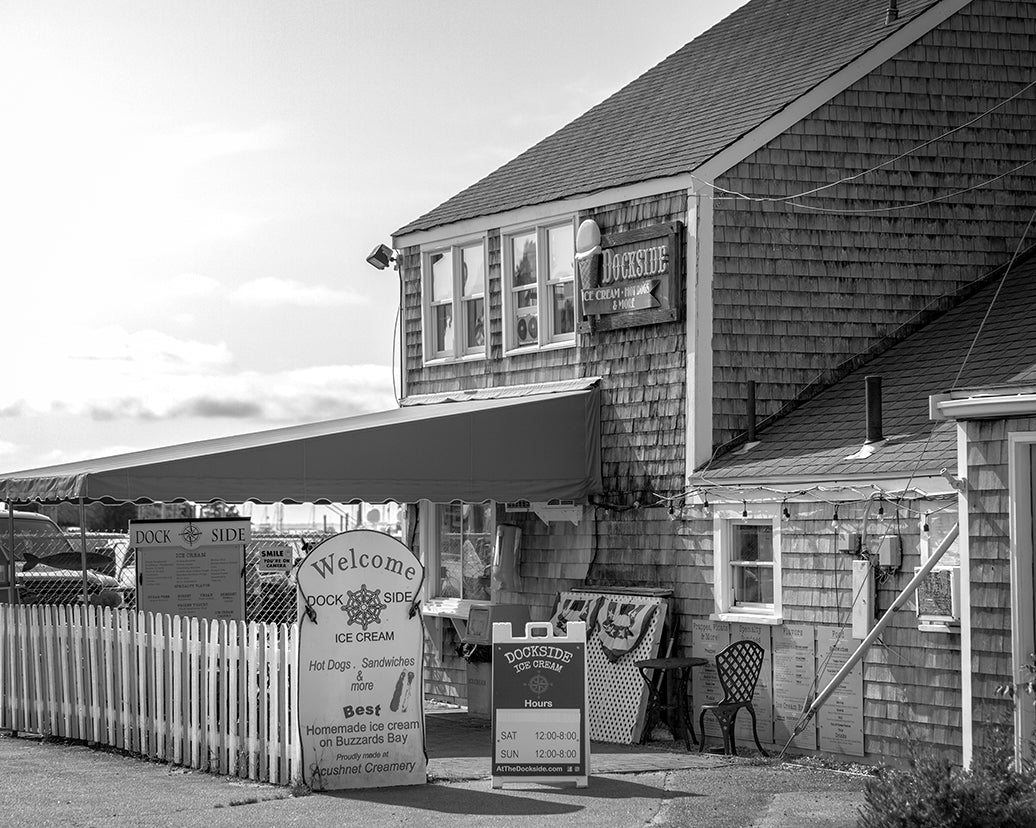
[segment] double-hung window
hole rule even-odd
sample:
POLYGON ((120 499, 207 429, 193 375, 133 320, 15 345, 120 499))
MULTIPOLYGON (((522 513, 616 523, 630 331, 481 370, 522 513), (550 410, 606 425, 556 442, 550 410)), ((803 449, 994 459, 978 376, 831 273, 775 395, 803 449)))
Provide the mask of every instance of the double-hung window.
POLYGON ((443 360, 458 359, 469 356, 484 356, 486 352, 486 262, 484 241, 477 240, 469 243, 452 245, 426 251, 423 255, 424 328, 425 332, 424 349, 426 360, 443 360))
POLYGON ((715 616, 721 620, 758 621, 764 623, 779 621, 782 614, 781 591, 781 570, 780 519, 767 507, 763 515, 758 513, 748 518, 740 511, 718 509, 714 519, 714 568, 715 616))
POLYGON ((576 316, 574 266, 574 223, 568 220, 563 222, 526 228, 503 234, 503 251, 504 331, 507 351, 552 345, 574 343, 576 316))

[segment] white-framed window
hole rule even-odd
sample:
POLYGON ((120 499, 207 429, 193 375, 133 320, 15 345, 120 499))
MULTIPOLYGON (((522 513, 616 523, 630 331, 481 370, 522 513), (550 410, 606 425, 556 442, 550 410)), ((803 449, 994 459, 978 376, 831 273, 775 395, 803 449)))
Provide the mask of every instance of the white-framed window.
POLYGON ((572 218, 561 221, 506 231, 502 235, 503 259, 503 294, 505 351, 556 345, 570 345, 575 343, 576 306, 574 249, 575 227, 572 218))
POLYGON ((433 601, 468 602, 489 601, 491 597, 491 580, 493 549, 495 534, 495 510, 492 503, 465 503, 435 504, 423 502, 420 519, 424 529, 422 535, 422 549, 426 568, 425 598, 433 601))
POLYGON ((757 505, 726 509, 717 505, 714 511, 714 584, 715 611, 712 618, 716 620, 778 624, 782 618, 781 581, 781 522, 777 508, 757 505))
POLYGON ((479 238, 422 251, 423 290, 424 352, 426 361, 459 359, 467 357, 484 357, 486 353, 486 247, 484 239, 479 238))

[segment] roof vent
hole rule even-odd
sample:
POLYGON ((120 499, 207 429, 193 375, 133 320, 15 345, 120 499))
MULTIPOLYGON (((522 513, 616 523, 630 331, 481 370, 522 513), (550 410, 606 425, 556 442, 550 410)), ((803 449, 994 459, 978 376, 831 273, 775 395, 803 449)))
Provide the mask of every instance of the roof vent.
POLYGON ((889 4, 886 13, 885 24, 887 25, 897 20, 898 18, 898 0, 889 0, 889 4))

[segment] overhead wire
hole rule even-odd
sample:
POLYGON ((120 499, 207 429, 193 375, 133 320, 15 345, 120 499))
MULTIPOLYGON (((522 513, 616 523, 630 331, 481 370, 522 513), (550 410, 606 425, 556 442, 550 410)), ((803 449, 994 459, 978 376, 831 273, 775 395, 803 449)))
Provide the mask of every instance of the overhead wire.
POLYGON ((696 177, 694 179, 716 190, 744 200, 759 202, 784 202, 806 197, 842 184, 849 183, 886 167, 973 125, 1020 96, 1036 85, 1036 78, 1010 96, 999 101, 993 106, 973 118, 905 151, 859 173, 843 177, 802 192, 783 196, 752 196, 737 191, 724 188, 696 177))

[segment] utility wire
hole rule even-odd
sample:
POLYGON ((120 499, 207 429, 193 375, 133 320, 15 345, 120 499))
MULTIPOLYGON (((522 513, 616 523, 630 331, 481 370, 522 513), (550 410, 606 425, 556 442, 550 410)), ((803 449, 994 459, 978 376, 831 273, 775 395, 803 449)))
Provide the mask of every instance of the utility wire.
POLYGON ((1032 80, 1012 95, 1000 101, 992 107, 968 121, 955 127, 904 152, 864 171, 819 186, 796 194, 784 196, 752 196, 732 190, 726 189, 700 179, 695 179, 719 191, 741 199, 758 202, 783 202, 805 197, 845 183, 849 183, 892 164, 951 135, 976 123, 1011 101, 1017 98, 1036 85, 1036 80, 1032 80))
POLYGON ((951 388, 957 388, 960 379, 994 306, 1019 254, 1029 230, 1036 218, 1036 209, 1034 209, 1023 231, 1013 254, 981 321, 958 371, 951 388))

